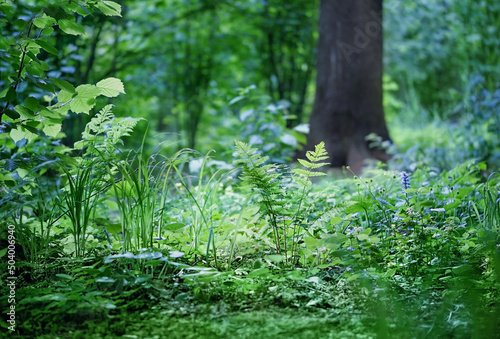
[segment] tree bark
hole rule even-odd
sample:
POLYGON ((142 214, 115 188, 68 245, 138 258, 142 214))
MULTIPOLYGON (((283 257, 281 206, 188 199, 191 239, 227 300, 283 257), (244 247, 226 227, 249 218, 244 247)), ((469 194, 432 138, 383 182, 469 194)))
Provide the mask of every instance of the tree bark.
POLYGON ((370 149, 365 137, 374 132, 385 140, 390 140, 384 117, 382 95, 383 51, 382 20, 382 0, 352 0, 346 1, 322 0, 320 7, 319 34, 315 104, 311 115, 307 149, 314 149, 314 145, 324 141, 330 156, 330 165, 337 167, 348 165, 356 173, 360 172, 365 159, 373 158, 385 161, 388 157, 383 150, 370 149))

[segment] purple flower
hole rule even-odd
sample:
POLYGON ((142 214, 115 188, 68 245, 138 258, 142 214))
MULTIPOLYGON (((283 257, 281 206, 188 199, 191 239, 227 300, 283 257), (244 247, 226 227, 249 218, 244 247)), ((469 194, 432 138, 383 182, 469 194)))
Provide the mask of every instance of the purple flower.
POLYGON ((410 184, 409 175, 405 172, 403 171, 401 174, 402 184, 403 190, 410 188, 410 184))

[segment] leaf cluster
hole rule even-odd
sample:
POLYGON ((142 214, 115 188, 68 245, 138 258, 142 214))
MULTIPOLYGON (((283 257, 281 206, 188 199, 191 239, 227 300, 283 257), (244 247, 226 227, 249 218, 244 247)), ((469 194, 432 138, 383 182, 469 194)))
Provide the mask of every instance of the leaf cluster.
MULTIPOLYGON (((112 112, 113 105, 107 105, 97 113, 86 126, 84 131, 82 134, 82 140, 74 144, 76 149, 82 149, 87 146, 87 156, 91 154, 97 155, 98 152, 105 152, 109 154, 114 153, 118 146, 123 144, 123 137, 130 136, 134 128, 141 119, 128 117, 117 119, 112 112)), ((104 154, 101 153, 98 155, 103 156, 104 154)))
POLYGON ((88 114, 95 104, 95 99, 99 96, 114 97, 124 92, 123 85, 119 79, 113 78, 104 79, 95 85, 85 84, 75 87, 67 81, 53 75, 54 70, 50 63, 53 58, 58 58, 59 52, 53 32, 58 29, 64 34, 75 35, 85 35, 85 27, 77 21, 79 17, 101 12, 108 16, 120 16, 121 6, 113 1, 53 1, 47 0, 29 5, 4 0, 0 5, 0 16, 16 22, 11 26, 1 23, 2 35, 0 39, 0 66, 6 70, 1 79, 5 79, 0 94, 0 126, 0 130, 11 138, 15 143, 25 138, 29 143, 39 136, 57 137, 60 131, 63 119, 69 111, 88 114), (50 105, 56 99, 57 103, 50 105))

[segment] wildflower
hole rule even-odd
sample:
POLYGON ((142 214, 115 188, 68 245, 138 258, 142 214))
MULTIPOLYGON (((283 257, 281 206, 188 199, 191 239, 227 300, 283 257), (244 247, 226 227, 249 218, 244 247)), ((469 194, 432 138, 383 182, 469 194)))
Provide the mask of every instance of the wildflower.
POLYGON ((410 188, 410 184, 409 175, 405 172, 404 171, 401 173, 402 183, 403 190, 410 188))

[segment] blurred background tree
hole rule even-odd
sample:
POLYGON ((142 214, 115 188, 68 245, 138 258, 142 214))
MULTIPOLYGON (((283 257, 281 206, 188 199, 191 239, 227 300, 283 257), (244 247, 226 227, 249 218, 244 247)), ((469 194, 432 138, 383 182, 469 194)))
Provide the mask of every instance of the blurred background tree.
POLYGON ((369 141, 365 138, 371 134, 376 134, 385 141, 390 139, 384 117, 382 93, 383 57, 382 0, 355 0, 348 2, 339 2, 332 0, 322 0, 320 10, 317 73, 315 103, 310 119, 310 131, 307 150, 324 140, 330 157, 330 163, 336 167, 347 165, 356 173, 360 173, 365 160, 374 157, 384 160, 384 150, 369 149, 369 141))

